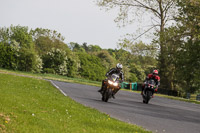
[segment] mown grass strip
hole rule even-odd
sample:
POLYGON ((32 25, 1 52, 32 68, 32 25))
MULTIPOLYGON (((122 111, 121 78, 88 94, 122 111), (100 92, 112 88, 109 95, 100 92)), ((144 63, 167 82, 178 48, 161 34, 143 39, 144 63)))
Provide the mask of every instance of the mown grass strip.
POLYGON ((82 105, 74 101, 70 98, 63 95, 57 89, 50 84, 52 83, 39 79, 31 78, 16 76, 17 75, 0 74, 0 132, 5 133, 63 133, 80 133, 84 132, 91 133, 123 133, 127 132, 132 133, 146 133, 150 131, 146 131, 140 127, 122 122, 118 120, 114 119, 109 116, 98 111, 82 105))
MULTIPOLYGON (((155 96, 164 97, 170 99, 182 101, 187 102, 198 104, 200 104, 200 101, 189 99, 182 98, 180 97, 170 96, 161 94, 155 93, 155 96)), ((130 91, 136 93, 141 93, 141 91, 134 91, 126 89, 121 89, 125 91, 130 91)))
POLYGON ((11 74, 15 75, 24 76, 43 79, 47 79, 61 81, 74 83, 78 83, 83 84, 95 86, 101 86, 101 82, 88 80, 86 79, 75 78, 71 78, 66 76, 51 74, 38 74, 27 72, 15 71, 3 69, 1 67, 0 72, 0 73, 4 73, 11 74))

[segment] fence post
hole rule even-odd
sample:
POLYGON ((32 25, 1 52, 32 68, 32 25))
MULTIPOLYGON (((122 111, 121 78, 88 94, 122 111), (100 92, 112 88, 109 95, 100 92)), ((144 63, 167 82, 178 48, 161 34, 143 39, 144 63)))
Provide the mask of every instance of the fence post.
POLYGON ((196 97, 196 100, 200 101, 200 95, 199 93, 196 97))
POLYGON ((190 93, 187 93, 186 95, 186 99, 190 99, 190 93))

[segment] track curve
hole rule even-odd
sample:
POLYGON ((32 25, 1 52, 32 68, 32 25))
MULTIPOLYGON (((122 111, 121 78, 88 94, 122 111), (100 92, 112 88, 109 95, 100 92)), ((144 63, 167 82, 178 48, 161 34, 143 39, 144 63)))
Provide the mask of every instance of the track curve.
POLYGON ((74 100, 86 106, 93 108, 110 115, 112 117, 129 123, 138 125, 143 127, 154 132, 163 133, 200 133, 200 105, 174 100, 169 99, 155 96, 155 98, 151 99, 150 104, 143 104, 141 95, 133 92, 121 91, 121 90, 115 95, 116 99, 109 99, 108 103, 101 101, 101 95, 96 91, 101 88, 97 87, 91 86, 72 83, 61 82, 57 81, 50 81, 59 88, 61 92, 70 97, 74 100))

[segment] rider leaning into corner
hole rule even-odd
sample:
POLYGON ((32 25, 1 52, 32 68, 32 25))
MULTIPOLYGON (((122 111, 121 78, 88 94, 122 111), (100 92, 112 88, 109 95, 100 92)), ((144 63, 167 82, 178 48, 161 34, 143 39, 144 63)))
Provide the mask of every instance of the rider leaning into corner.
MULTIPOLYGON (((121 79, 120 82, 123 82, 124 80, 124 75, 122 71, 123 66, 121 65, 123 64, 118 63, 116 66, 116 68, 113 68, 108 71, 105 76, 107 77, 113 74, 115 74, 119 75, 120 79, 121 79)), ((104 89, 105 81, 108 79, 106 79, 102 81, 102 85, 100 90, 97 91, 101 93, 105 90, 104 89)), ((119 89, 114 91, 112 95, 113 98, 116 98, 114 96, 121 88, 121 86, 119 86, 119 89)))
POLYGON ((158 70, 153 70, 153 72, 149 74, 148 75, 146 78, 146 79, 142 87, 141 95, 143 95, 143 91, 145 87, 145 82, 148 80, 153 79, 154 80, 156 84, 155 89, 152 95, 152 98, 155 91, 156 93, 158 89, 158 87, 160 84, 160 77, 158 75, 158 70))

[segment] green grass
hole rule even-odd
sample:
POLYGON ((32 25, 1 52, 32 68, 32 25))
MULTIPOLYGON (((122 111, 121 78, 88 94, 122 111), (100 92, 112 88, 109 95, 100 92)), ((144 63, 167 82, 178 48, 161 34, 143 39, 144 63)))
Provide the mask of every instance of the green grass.
POLYGON ((169 96, 161 94, 155 94, 158 96, 167 98, 175 100, 183 101, 197 104, 200 104, 200 101, 195 100, 191 99, 187 99, 179 97, 169 96))
POLYGON ((114 132, 123 133, 127 132, 132 133, 145 133, 150 132, 145 130, 140 127, 122 122, 113 118, 94 109, 89 108, 77 103, 70 98, 63 95, 55 88, 48 82, 40 79, 24 77, 13 75, 4 74, 0 74, 0 132, 3 133, 85 133, 116 133, 114 132))
POLYGON ((28 72, 16 71, 8 70, 0 68, 0 73, 4 73, 18 75, 31 76, 29 77, 37 78, 48 79, 61 81, 75 83, 85 84, 90 85, 97 86, 101 86, 101 82, 88 80, 87 79, 79 78, 71 78, 66 76, 51 74, 36 74, 28 72))

